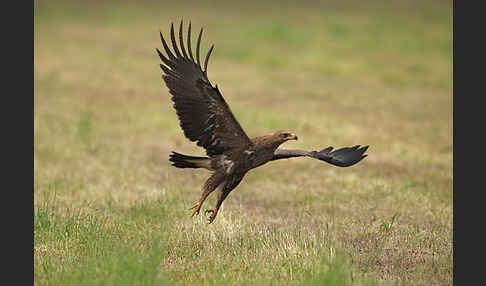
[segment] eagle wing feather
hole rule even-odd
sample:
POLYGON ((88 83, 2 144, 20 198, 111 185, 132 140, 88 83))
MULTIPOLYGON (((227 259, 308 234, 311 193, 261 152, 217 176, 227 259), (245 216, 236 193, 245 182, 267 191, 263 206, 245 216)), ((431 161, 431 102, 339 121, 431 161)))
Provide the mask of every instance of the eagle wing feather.
POLYGON ((213 87, 207 76, 207 65, 214 45, 212 45, 205 58, 203 71, 201 66, 200 55, 200 46, 203 29, 201 28, 197 41, 196 54, 196 59, 194 59, 191 47, 191 23, 189 23, 187 38, 187 52, 184 46, 183 37, 182 20, 179 29, 179 37, 180 51, 177 45, 173 24, 171 24, 170 37, 174 52, 173 54, 160 31, 160 38, 167 57, 159 49, 155 49, 163 63, 160 66, 164 73, 162 77, 172 96, 172 100, 182 129, 186 137, 206 149, 207 156, 214 156, 236 148, 247 148, 251 143, 250 139, 234 116, 229 106, 218 89, 217 85, 213 87))
POLYGON ((273 160, 283 159, 287 159, 295 157, 300 157, 305 156, 324 161, 333 165, 341 167, 346 167, 351 166, 357 163, 363 159, 367 156, 365 153, 369 146, 364 146, 360 148, 360 145, 356 145, 352 147, 346 147, 342 148, 332 151, 333 147, 328 147, 319 151, 291 150, 293 149, 277 149, 274 153, 273 160))

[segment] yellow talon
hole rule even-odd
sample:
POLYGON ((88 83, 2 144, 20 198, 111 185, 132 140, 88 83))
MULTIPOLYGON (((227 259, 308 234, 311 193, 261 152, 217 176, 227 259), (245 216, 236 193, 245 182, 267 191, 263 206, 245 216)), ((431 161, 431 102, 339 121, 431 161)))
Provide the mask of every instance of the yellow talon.
POLYGON ((199 215, 200 210, 201 206, 200 202, 196 202, 189 210, 194 209, 194 211, 191 216, 192 218, 195 215, 199 215))
POLYGON ((211 224, 214 220, 217 214, 217 211, 214 209, 208 209, 210 210, 206 210, 205 213, 208 214, 206 213, 211 213, 211 214, 208 219, 209 224, 211 224))

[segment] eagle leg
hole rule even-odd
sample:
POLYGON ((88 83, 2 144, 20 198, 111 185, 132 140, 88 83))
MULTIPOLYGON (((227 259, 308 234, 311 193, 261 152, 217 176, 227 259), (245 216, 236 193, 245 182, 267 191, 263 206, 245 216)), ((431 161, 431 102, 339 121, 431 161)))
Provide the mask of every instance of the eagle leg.
POLYGON ((219 192, 218 196, 218 200, 214 209, 212 209, 206 210, 206 213, 211 213, 211 214, 208 219, 210 225, 213 222, 223 202, 232 190, 240 183, 244 176, 244 174, 240 174, 231 177, 227 179, 222 187, 219 192))
POLYGON ((203 186, 203 190, 202 194, 200 198, 189 210, 194 210, 191 216, 192 217, 195 215, 199 215, 200 209, 205 200, 221 183, 224 179, 224 175, 219 172, 216 172, 211 176, 207 179, 203 186))

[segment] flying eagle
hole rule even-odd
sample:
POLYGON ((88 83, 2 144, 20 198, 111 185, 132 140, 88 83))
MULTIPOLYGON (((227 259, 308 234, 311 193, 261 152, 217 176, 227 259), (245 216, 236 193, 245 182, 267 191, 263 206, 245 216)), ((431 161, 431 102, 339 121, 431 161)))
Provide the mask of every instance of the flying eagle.
POLYGON ((200 46, 203 29, 200 29, 194 58, 191 46, 191 23, 189 23, 187 34, 187 51, 184 44, 183 35, 183 24, 181 20, 178 36, 179 48, 174 31, 174 25, 171 23, 170 34, 173 51, 172 52, 160 31, 160 37, 166 56, 157 48, 156 50, 162 62, 160 66, 164 73, 162 77, 172 96, 172 100, 182 129, 187 138, 206 150, 207 157, 189 156, 174 152, 169 156, 173 166, 180 168, 204 168, 212 171, 212 175, 207 179, 202 188, 202 194, 200 198, 189 210, 193 210, 192 216, 199 213, 202 205, 209 194, 219 187, 218 199, 215 208, 207 210, 209 223, 213 222, 223 202, 229 194, 241 181, 248 171, 271 161, 296 157, 308 157, 318 159, 336 166, 345 167, 354 165, 368 155, 363 155, 369 146, 361 147, 357 145, 353 147, 347 147, 332 151, 334 147, 328 147, 319 151, 313 151, 282 149, 277 149, 281 144, 289 140, 297 140, 298 136, 286 131, 278 131, 272 134, 251 138, 247 135, 233 114, 229 106, 220 92, 217 85, 213 86, 207 77, 207 66, 214 45, 211 46, 204 60, 204 69, 202 69, 200 58, 200 46))

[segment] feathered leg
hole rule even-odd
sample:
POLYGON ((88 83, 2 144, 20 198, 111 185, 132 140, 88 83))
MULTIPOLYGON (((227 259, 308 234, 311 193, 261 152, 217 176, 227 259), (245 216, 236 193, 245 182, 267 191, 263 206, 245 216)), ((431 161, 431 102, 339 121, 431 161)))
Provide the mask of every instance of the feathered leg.
POLYGON ((226 180, 224 184, 220 190, 218 196, 218 201, 217 201, 215 209, 212 209, 206 210, 206 213, 211 213, 211 214, 208 219, 209 223, 213 222, 223 202, 232 190, 240 183, 244 176, 244 174, 242 175, 234 175, 230 178, 226 180))
POLYGON ((224 178, 224 174, 220 172, 216 172, 210 176, 206 181, 203 186, 202 190, 202 194, 200 198, 189 210, 193 209, 194 210, 191 216, 198 215, 200 211, 201 207, 207 197, 210 194, 223 182, 224 178))

